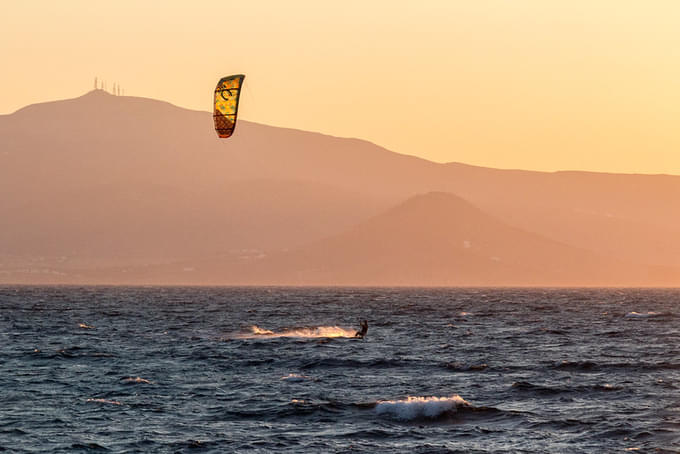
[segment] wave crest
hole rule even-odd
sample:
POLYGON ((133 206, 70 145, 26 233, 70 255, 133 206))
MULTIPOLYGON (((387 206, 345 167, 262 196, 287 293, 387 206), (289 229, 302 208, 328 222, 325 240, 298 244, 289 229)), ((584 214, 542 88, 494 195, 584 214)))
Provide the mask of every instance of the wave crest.
POLYGON ((461 407, 470 407, 470 404, 458 395, 453 395, 449 397, 416 397, 410 396, 403 400, 389 401, 379 401, 376 406, 376 414, 381 415, 388 416, 398 420, 407 421, 422 418, 428 418, 433 419, 448 413, 455 413, 461 407))
POLYGON ((309 377, 304 375, 291 373, 286 376, 281 377, 281 380, 291 382, 300 382, 312 379, 309 377))
POLYGON ((107 404, 116 405, 122 405, 122 403, 118 401, 105 399, 101 398, 88 398, 86 402, 91 402, 107 404))
POLYGON ((654 311, 640 312, 633 311, 626 314, 624 318, 649 318, 665 316, 666 315, 671 315, 654 311))

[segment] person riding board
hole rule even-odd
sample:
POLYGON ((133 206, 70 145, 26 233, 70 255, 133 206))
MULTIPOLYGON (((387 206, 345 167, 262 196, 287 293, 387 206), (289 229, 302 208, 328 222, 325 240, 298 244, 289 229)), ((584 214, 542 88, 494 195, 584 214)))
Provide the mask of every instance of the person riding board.
POLYGON ((361 328, 359 332, 358 330, 355 335, 355 337, 362 338, 366 335, 368 328, 368 324, 366 320, 362 320, 360 324, 361 328))

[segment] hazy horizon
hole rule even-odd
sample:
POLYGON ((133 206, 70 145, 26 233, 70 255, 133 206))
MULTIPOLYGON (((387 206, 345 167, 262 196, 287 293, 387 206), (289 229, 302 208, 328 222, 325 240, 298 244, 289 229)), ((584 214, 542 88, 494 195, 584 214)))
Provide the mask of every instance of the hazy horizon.
POLYGON ((0 222, 0 282, 61 283, 147 283, 337 285, 630 285, 641 286, 678 285, 680 273, 680 214, 674 208, 680 195, 680 176, 628 174, 502 170, 457 163, 442 164, 393 152, 367 141, 240 121, 235 135, 226 141, 216 138, 210 112, 189 110, 155 99, 113 95, 94 89, 78 98, 31 105, 11 115, 0 116, 0 136, 4 142, 0 172, 0 207, 9 215, 0 222))
POLYGON ((177 0, 157 4, 121 0, 109 8, 84 0, 57 3, 38 0, 7 5, 0 20, 3 96, 0 100, 0 225, 0 282, 95 282, 422 285, 680 285, 680 137, 675 120, 680 91, 679 36, 674 19, 680 4, 521 0, 389 2, 385 0, 331 4, 300 0, 283 3, 264 0, 228 5, 212 0, 190 6, 177 0), (221 106, 223 127, 239 101, 235 135, 220 141, 212 114, 216 81, 235 73, 247 76, 237 95, 221 106))

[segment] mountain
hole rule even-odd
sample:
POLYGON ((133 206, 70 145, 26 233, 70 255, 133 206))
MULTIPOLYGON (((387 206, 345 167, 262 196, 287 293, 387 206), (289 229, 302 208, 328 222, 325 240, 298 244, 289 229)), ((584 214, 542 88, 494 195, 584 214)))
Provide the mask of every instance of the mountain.
POLYGON ((97 89, 78 98, 28 106, 12 114, 0 116, 0 213, 0 281, 11 281, 24 274, 34 281, 59 279, 55 273, 203 260, 237 261, 244 256, 276 256, 314 244, 349 233, 353 227, 416 195, 436 191, 454 194, 506 226, 625 264, 680 267, 680 209, 680 177, 667 175, 627 175, 581 172, 538 172, 481 168, 457 163, 439 164, 415 157, 397 154, 368 142, 240 121, 233 138, 220 141, 213 132, 211 113, 183 109, 161 101, 132 97, 116 97, 97 89))
POLYGON ((679 281, 680 271, 629 264, 555 241, 508 225, 453 194, 433 192, 417 196, 343 233, 303 247, 286 256, 274 260, 276 270, 292 270, 296 274, 284 273, 283 282, 294 282, 296 276, 300 284, 395 285, 560 285, 634 285, 646 282, 663 285, 679 281))
MULTIPOLYGON (((150 263, 164 262, 190 257, 236 253, 244 249, 270 250, 291 247, 342 229, 386 206, 386 201, 351 189, 331 185, 312 177, 293 179, 284 173, 257 173, 257 162, 262 156, 252 152, 252 144, 241 147, 215 137, 210 114, 182 109, 163 102, 140 98, 118 97, 96 90, 76 99, 30 106, 0 119, 0 209, 5 215, 0 218, 0 253, 6 261, 27 257, 37 257, 66 266, 150 263)), ((256 143, 263 137, 272 137, 274 128, 241 122, 238 133, 254 138, 256 143)))
POLYGON ((191 260, 170 264, 134 268, 102 270, 94 273, 85 272, 78 278, 90 282, 114 283, 122 276, 135 284, 159 284, 171 282, 179 284, 288 285, 411 286, 601 286, 670 285, 680 280, 680 269, 632 264, 577 248, 510 226, 452 194, 433 192, 416 196, 339 234, 290 250, 271 254, 244 254, 237 258, 231 257, 191 260))

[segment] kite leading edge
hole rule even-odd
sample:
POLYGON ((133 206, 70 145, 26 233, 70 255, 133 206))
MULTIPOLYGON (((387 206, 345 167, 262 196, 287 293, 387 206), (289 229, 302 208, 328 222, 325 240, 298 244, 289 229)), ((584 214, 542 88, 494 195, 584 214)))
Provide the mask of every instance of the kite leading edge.
POLYGON ((227 138, 232 135, 236 124, 240 92, 245 75, 238 74, 230 76, 224 77, 218 82, 214 92, 214 113, 213 115, 216 132, 220 138, 227 138))

